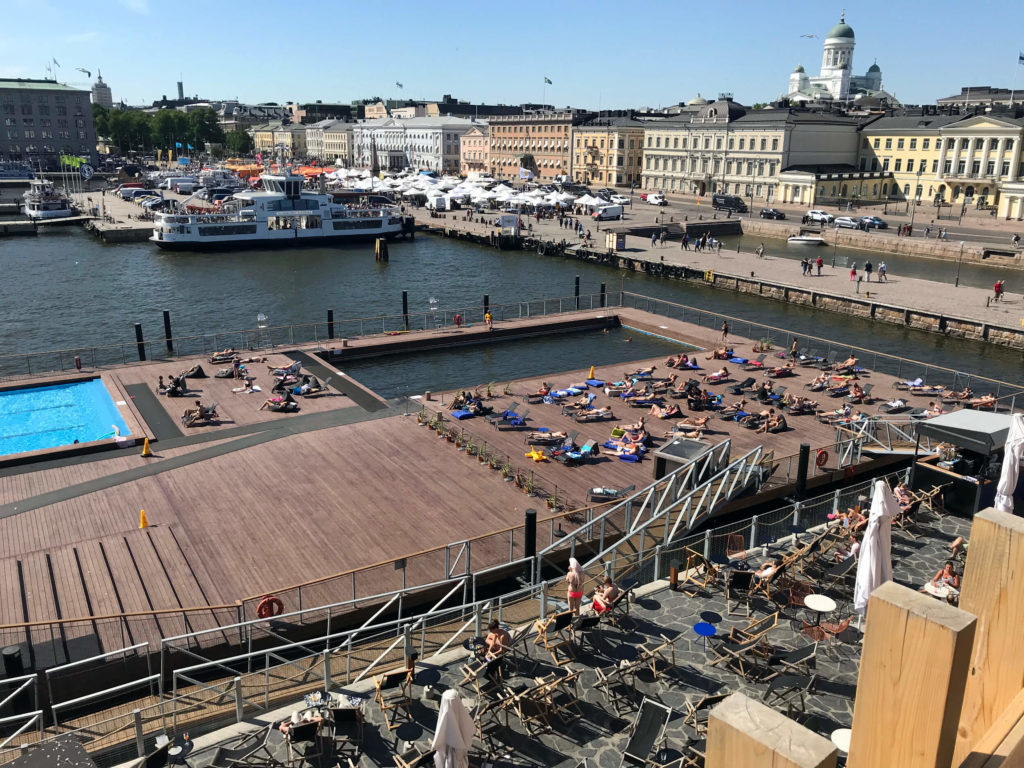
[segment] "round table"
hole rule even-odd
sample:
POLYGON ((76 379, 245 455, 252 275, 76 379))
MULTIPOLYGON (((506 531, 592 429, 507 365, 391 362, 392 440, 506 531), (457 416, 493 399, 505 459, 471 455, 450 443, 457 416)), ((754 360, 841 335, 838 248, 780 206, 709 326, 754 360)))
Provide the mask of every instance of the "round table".
POLYGON ((957 589, 948 585, 935 584, 928 582, 924 587, 925 592, 937 598, 944 600, 948 600, 952 597, 960 595, 957 589))
POLYGON ((693 628, 696 634, 702 638, 704 646, 705 654, 707 650, 707 638, 717 634, 717 630, 715 626, 707 622, 699 622, 693 625, 693 628))
POLYGON ((830 613, 836 610, 837 604, 833 599, 821 594, 809 594, 804 599, 804 605, 810 610, 815 613, 815 626, 819 626, 822 614, 830 613))
POLYGON ((832 742, 842 754, 847 754, 851 743, 852 730, 848 728, 841 728, 833 731, 830 736, 832 742))
POLYGON ((186 759, 194 747, 194 742, 189 740, 176 743, 168 749, 168 765, 187 765, 186 759))

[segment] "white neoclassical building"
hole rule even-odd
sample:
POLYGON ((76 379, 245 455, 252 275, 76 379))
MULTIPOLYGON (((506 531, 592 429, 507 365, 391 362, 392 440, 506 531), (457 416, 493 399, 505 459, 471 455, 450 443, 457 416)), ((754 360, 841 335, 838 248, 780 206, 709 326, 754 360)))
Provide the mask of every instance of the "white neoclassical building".
POLYGON ((372 167, 374 151, 381 170, 400 170, 406 168, 438 172, 458 173, 460 165, 460 137, 474 125, 486 125, 486 123, 469 119, 449 117, 417 117, 408 119, 383 118, 365 121, 353 127, 354 163, 356 167, 372 167))
POLYGON ((864 76, 854 76, 852 72, 855 37, 853 29, 845 22, 845 13, 839 23, 830 30, 825 38, 820 74, 815 77, 809 77, 803 66, 799 64, 789 78, 787 97, 792 102, 844 100, 852 97, 879 94, 882 89, 882 75, 877 63, 872 64, 864 76))

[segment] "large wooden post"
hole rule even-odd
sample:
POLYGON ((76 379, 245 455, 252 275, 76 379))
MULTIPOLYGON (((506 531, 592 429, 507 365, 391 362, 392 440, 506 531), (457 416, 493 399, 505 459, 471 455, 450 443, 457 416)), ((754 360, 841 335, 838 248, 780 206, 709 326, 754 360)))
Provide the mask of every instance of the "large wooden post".
POLYGON ((837 750, 830 741, 804 727, 775 710, 740 693, 733 693, 709 713, 705 768, 835 768, 837 750))
POLYGON ((976 615, 978 621, 958 732, 954 765, 958 765, 978 746, 979 740, 1024 687, 1024 655, 1021 651, 1021 631, 1024 626, 1024 519, 992 509, 987 509, 975 515, 960 601, 961 608, 976 615))
POLYGON ((948 768, 953 758, 957 728, 977 621, 973 615, 914 590, 887 581, 873 592, 867 609, 867 631, 863 642, 848 762, 848 768, 948 768))

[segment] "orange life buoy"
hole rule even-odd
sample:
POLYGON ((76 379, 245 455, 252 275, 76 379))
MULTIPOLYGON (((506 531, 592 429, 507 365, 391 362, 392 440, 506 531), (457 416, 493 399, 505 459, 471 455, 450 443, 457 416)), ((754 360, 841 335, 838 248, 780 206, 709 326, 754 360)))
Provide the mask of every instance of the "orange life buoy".
POLYGON ((281 600, 273 596, 266 596, 262 598, 257 607, 257 614, 259 618, 264 619, 280 615, 283 611, 283 604, 281 600))
POLYGON ((817 451, 815 462, 816 466, 820 468, 824 467, 827 464, 829 457, 827 450, 821 449, 817 451))

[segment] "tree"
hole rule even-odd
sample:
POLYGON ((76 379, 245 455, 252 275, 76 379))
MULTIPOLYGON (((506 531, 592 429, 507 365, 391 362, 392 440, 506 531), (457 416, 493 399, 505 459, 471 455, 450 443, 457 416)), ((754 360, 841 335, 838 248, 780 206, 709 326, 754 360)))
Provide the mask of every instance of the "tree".
POLYGON ((767 103, 760 102, 752 105, 752 109, 755 110, 761 110, 766 108, 767 107, 767 103))
POLYGON ((247 132, 239 130, 230 131, 226 136, 226 146, 229 152, 233 155, 240 155, 245 156, 252 152, 254 145, 252 137, 247 132))

